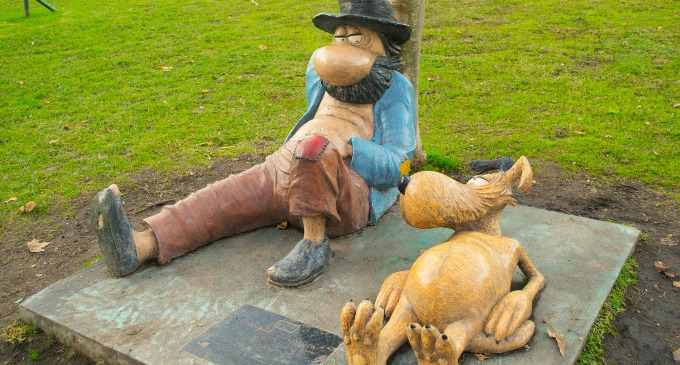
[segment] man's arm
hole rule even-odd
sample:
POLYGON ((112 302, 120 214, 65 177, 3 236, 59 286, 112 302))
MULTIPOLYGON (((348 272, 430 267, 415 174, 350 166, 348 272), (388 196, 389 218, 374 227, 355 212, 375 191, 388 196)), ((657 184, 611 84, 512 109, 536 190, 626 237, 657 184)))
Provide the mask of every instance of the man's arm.
POLYGON ((396 186, 401 172, 400 167, 405 160, 412 158, 416 146, 415 135, 415 100, 413 87, 404 76, 395 72, 393 79, 393 85, 376 105, 375 121, 376 125, 381 131, 380 139, 374 142, 356 138, 351 139, 353 153, 350 167, 360 175, 369 186, 384 189, 396 186))

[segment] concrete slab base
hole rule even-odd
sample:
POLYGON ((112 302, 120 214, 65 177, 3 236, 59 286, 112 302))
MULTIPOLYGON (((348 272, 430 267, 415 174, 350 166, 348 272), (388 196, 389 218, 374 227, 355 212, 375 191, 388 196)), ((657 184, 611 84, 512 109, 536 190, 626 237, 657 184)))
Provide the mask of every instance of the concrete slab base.
MULTIPOLYGON (((334 254, 330 267, 319 279, 301 288, 289 289, 267 286, 265 270, 286 254, 302 236, 298 230, 265 229, 221 240, 182 257, 164 266, 150 265, 127 277, 115 278, 109 275, 103 262, 99 262, 41 291, 21 304, 20 316, 95 359, 102 359, 111 364, 194 364, 231 363, 228 354, 222 360, 192 353, 188 345, 214 327, 210 334, 232 331, 239 337, 238 327, 217 327, 246 304, 289 319, 276 324, 282 330, 299 324, 336 335, 340 334, 339 313, 346 300, 374 299, 384 279, 392 272, 408 269, 420 252, 447 239, 452 231, 445 229, 419 230, 406 225, 402 220, 397 209, 392 208, 378 225, 332 242, 334 254)), ((535 303, 533 319, 538 328, 528 348, 490 357, 484 364, 573 364, 578 357, 590 328, 639 235, 635 228, 526 207, 506 208, 502 218, 503 234, 519 240, 536 266, 546 276, 546 286, 535 303), (547 336, 545 320, 567 338, 566 356, 561 356, 555 341, 547 336)), ((310 360, 315 363, 345 364, 344 348, 341 344, 329 354, 310 360)), ((393 364, 415 364, 415 358, 407 348, 392 360, 393 364)), ((271 359, 259 359, 253 363, 286 363, 273 352, 271 359)), ((468 354, 462 364, 478 363, 477 358, 468 354)), ((247 347, 239 347, 243 358, 252 358, 247 347)), ((268 346, 264 339, 248 346, 268 346)))

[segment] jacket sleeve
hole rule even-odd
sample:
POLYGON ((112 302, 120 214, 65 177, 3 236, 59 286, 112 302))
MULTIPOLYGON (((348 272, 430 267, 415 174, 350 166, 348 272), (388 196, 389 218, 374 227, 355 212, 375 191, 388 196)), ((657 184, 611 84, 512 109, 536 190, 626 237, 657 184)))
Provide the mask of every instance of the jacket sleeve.
POLYGON ((415 101, 413 86, 405 77, 395 72, 395 76, 392 81, 393 85, 376 105, 375 122, 380 132, 370 141, 359 138, 352 138, 353 153, 350 167, 360 175, 369 186, 381 189, 396 187, 401 171, 401 164, 406 160, 411 159, 415 150, 415 101))
POLYGON ((323 88, 321 87, 320 78, 316 72, 313 65, 313 61, 315 56, 319 49, 315 50, 310 58, 306 71, 306 94, 307 108, 311 107, 314 102, 318 97, 318 93, 323 93, 323 88))

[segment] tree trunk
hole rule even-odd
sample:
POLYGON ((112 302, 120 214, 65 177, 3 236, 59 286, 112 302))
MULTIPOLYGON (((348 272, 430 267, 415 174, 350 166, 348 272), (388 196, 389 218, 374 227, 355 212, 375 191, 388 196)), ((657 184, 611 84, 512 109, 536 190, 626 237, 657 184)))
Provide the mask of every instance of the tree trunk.
POLYGON ((425 162, 427 157, 422 145, 418 123, 418 85, 419 67, 423 24, 424 20, 425 0, 389 0, 392 5, 395 14, 395 18, 400 22, 408 24, 412 29, 411 39, 402 46, 401 55, 404 60, 404 64, 400 70, 412 83, 415 91, 416 108, 416 150, 411 163, 414 167, 421 165, 425 162))

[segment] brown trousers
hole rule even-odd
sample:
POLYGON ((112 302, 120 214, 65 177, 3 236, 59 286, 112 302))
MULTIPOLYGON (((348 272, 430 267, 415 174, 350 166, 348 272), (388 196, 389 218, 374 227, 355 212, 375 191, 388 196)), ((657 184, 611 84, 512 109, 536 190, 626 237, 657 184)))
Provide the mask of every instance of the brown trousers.
POLYGON ((295 158, 300 151, 293 151, 296 143, 290 140, 276 152, 266 158, 265 162, 243 172, 207 186, 173 205, 164 207, 161 212, 143 221, 154 231, 159 249, 158 263, 163 264, 189 251, 224 237, 280 223, 286 220, 291 226, 302 227, 302 217, 322 215, 327 216, 326 233, 330 237, 348 234, 366 226, 369 212, 368 187, 363 179, 349 168, 349 160, 343 160, 337 149, 330 143, 321 151, 317 159, 295 158))

